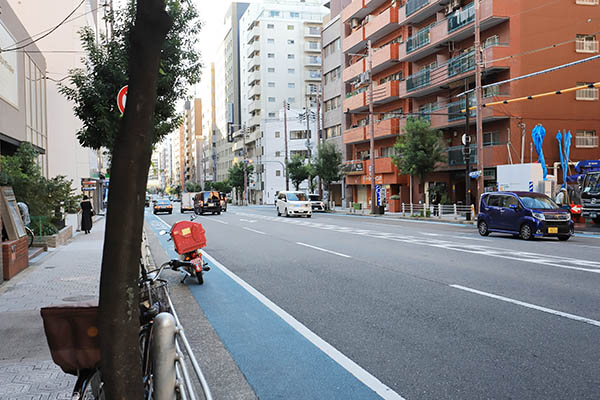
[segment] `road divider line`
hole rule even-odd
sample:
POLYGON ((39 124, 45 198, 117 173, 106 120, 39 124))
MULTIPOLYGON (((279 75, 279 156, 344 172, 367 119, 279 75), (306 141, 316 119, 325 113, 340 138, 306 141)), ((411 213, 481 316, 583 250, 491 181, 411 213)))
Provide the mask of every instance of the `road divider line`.
POLYGON ((211 218, 199 215, 195 217, 197 218, 201 218, 209 220, 215 222, 223 224, 230 224, 227 222, 218 220, 218 219, 211 218))
POLYGON ((405 400, 405 399, 342 353, 330 344, 318 336, 304 325, 274 303, 265 296, 219 262, 203 250, 201 250, 204 257, 228 276, 295 330, 356 378, 366 386, 386 400, 405 400))
POLYGON ((453 284, 449 286, 457 289, 492 298, 521 306, 540 311, 559 316, 577 321, 586 323, 600 328, 600 321, 595 320, 564 312, 517 300, 470 288, 459 285, 453 284))
POLYGON ((241 228, 252 232, 254 232, 262 235, 266 235, 266 233, 256 230, 246 227, 243 227, 241 228))
POLYGON ((300 242, 296 242, 296 244, 307 247, 317 250, 329 253, 343 257, 348 258, 352 258, 351 256, 333 251, 314 246, 300 242))
POLYGON ((171 225, 164 221, 163 219, 156 215, 154 215, 154 217, 164 224, 169 230, 171 229, 171 225))

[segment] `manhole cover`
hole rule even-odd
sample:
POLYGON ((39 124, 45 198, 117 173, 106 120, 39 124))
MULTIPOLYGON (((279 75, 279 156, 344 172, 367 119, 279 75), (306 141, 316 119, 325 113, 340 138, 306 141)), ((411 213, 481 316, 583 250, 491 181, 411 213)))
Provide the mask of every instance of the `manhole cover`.
POLYGON ((97 299, 97 297, 92 295, 81 295, 79 296, 73 296, 64 298, 61 300, 68 302, 79 302, 84 301, 93 300, 97 299))

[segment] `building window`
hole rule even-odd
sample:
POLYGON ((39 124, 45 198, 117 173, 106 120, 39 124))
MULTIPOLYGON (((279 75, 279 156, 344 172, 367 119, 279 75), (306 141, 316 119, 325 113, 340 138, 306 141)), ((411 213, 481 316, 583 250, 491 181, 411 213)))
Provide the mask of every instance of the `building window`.
MULTIPOLYGON (((598 88, 593 88, 587 87, 589 88, 580 89, 576 91, 576 100, 584 100, 591 101, 598 100, 598 88)), ((594 83, 592 82, 580 82, 576 84, 578 86, 589 85, 594 83)))
POLYGON ((483 135, 483 146, 491 146, 500 144, 500 132, 496 131, 494 132, 484 132, 483 135))
POLYGON ((269 112, 268 115, 269 118, 274 118, 276 117, 276 113, 274 112, 269 112))
POLYGON ((296 12, 290 12, 290 18, 300 18, 300 13, 296 12))
POLYGON ((390 147, 385 147, 380 149, 380 156, 383 158, 392 157, 393 154, 394 156, 394 151, 392 146, 388 146, 390 147))
POLYGON ((273 67, 268 67, 267 71, 270 73, 274 73, 275 72, 275 68, 273 67))
POLYGON ((581 5, 598 5, 600 2, 599 0, 576 0, 576 4, 581 5))
POLYGON ((276 131, 275 134, 275 138, 280 138, 280 134, 281 135, 279 131, 276 131))
POLYGON ((484 43, 483 48, 489 48, 487 47, 497 46, 499 43, 499 37, 498 35, 494 35, 487 38, 484 43))
POLYGON ((320 48, 320 42, 316 41, 309 41, 308 43, 309 49, 313 49, 316 50, 320 48))
POLYGON ((274 24, 267 24, 267 29, 274 29, 274 24))
POLYGON ((275 42, 276 41, 272 38, 268 38, 267 41, 268 44, 274 44, 275 42))
POLYGON ((288 97, 288 103, 295 103, 295 98, 293 97, 288 97))
POLYGON ((599 50, 598 46, 598 42, 595 35, 581 34, 576 34, 576 52, 583 53, 597 53, 599 50))
POLYGON ((276 172, 275 175, 277 176, 281 176, 281 171, 279 170, 274 171, 276 172))
POLYGON ((598 147, 598 137, 595 130, 576 130, 576 148, 594 148, 598 147))
POLYGON ((288 88, 295 88, 295 83, 293 82, 289 82, 288 84, 288 88))
POLYGON ((295 139, 306 139, 309 137, 308 132, 309 131, 303 130, 291 130, 290 133, 290 139, 294 140, 295 139))
POLYGON ((288 39, 287 42, 288 45, 292 45, 296 42, 292 39, 288 39))
POLYGON ((268 97, 268 102, 273 102, 273 104, 276 100, 275 97, 268 97))
POLYGON ((292 157, 296 155, 300 155, 304 158, 308 158, 309 152, 308 154, 308 150, 291 150, 290 152, 290 156, 292 157))
POLYGON ((275 58, 275 54, 273 53, 269 53, 268 52, 267 57, 273 59, 275 58))
POLYGON ((294 30, 294 26, 292 25, 287 25, 287 30, 291 31, 294 30))
POLYGON ((277 157, 281 157, 281 152, 280 151, 276 151, 275 156, 277 157))
POLYGON ((280 15, 280 11, 270 11, 270 17, 279 17, 280 15))
POLYGON ((293 68, 288 68, 288 72, 289 74, 293 74, 295 73, 295 69, 293 68))
POLYGON ((268 82, 268 87, 275 87, 275 82, 268 82))
POLYGON ((295 59, 295 55, 293 54, 288 54, 287 57, 289 59, 295 59))

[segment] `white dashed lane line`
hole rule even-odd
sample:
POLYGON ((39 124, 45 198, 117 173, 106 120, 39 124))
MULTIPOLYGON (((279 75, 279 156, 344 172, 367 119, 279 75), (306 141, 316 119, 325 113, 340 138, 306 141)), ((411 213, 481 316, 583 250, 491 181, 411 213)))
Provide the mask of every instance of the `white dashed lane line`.
POLYGON ((352 258, 351 256, 337 252, 314 246, 300 242, 296 242, 296 244, 310 248, 321 251, 340 256, 346 258, 352 258))
POLYGON ((265 235, 266 235, 266 233, 246 227, 241 227, 244 229, 248 231, 250 231, 258 234, 265 235))

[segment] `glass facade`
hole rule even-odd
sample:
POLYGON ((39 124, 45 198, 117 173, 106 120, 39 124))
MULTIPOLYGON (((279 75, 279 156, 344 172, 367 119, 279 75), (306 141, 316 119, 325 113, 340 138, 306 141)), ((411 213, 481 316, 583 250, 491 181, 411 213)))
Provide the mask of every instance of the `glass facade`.
MULTIPOLYGON (((47 150, 48 146, 47 127, 46 92, 46 81, 45 76, 40 68, 36 65, 34 61, 27 53, 23 53, 24 62, 25 95, 26 117, 26 140, 39 147, 47 150)), ((39 155, 38 162, 45 177, 48 175, 47 155, 39 155)))

